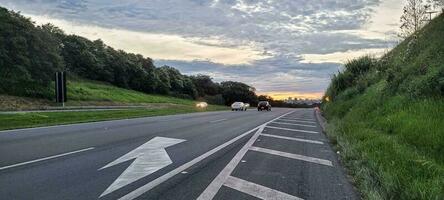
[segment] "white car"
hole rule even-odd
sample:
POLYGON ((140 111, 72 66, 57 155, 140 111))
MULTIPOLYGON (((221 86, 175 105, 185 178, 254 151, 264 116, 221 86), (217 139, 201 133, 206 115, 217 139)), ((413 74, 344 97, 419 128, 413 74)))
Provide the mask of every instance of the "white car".
POLYGON ((246 111, 247 109, 246 105, 242 102, 235 102, 231 105, 232 111, 246 111))

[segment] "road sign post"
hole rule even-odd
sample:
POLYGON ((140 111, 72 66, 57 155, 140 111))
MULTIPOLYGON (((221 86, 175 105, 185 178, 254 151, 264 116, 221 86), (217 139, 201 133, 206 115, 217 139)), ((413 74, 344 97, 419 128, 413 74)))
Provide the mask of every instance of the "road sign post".
POLYGON ((62 103, 63 108, 64 107, 64 103, 67 101, 67 97, 66 78, 66 72, 56 72, 55 77, 55 88, 56 102, 58 103, 62 103))

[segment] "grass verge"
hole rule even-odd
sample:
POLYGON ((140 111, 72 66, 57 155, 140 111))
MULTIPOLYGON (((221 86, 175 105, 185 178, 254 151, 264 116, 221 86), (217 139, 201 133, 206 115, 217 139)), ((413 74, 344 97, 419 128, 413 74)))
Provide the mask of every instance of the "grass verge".
POLYGON ((444 120, 443 116, 444 110, 444 102, 438 98, 430 98, 414 100, 408 97, 400 95, 394 96, 386 96, 382 90, 385 84, 381 83, 368 88, 363 94, 353 98, 327 103, 324 107, 325 114, 329 122, 327 133, 334 141, 340 151, 340 155, 346 166, 350 171, 364 199, 378 200, 383 199, 414 199, 435 200, 444 199, 444 120))
POLYGON ((172 106, 155 109, 138 109, 120 110, 98 111, 61 112, 36 112, 30 113, 8 114, 0 114, 0 130, 5 130, 21 128, 39 127, 44 126, 67 124, 90 122, 132 118, 156 116, 200 112, 213 111, 226 110, 227 108, 223 106, 217 106, 211 105, 205 109, 200 109, 193 106, 185 105, 170 105, 172 106))

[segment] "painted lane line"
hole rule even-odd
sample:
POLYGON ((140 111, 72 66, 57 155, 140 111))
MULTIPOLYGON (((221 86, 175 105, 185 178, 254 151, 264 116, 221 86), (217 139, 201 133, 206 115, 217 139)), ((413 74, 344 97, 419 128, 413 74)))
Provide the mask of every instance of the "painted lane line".
POLYGON ((221 172, 217 176, 197 199, 198 200, 212 200, 217 193, 238 164, 239 164, 244 156, 259 136, 259 134, 263 131, 263 127, 262 127, 258 129, 258 131, 252 137, 242 148, 221 172))
POLYGON ((317 126, 310 125, 300 124, 289 123, 283 122, 273 122, 271 123, 286 125, 300 126, 309 127, 316 128, 317 126))
POLYGON ((297 120, 283 119, 277 119, 280 121, 295 122, 299 123, 303 123, 316 124, 316 122, 306 121, 301 120, 297 120))
POLYGON ((250 182, 231 176, 230 175, 224 185, 228 187, 239 191, 250 195, 260 199, 267 200, 304 200, 302 199, 282 192, 250 182))
MULTIPOLYGON (((222 186, 226 181, 231 174, 232 172, 242 159, 249 149, 257 139, 267 123, 263 124, 265 125, 260 126, 260 127, 257 131, 243 147, 236 154, 233 158, 217 176, 207 187, 201 194, 197 199, 198 200, 212 200, 222 186)), ((296 111, 294 111, 283 115, 284 116, 292 113, 296 111)), ((275 119, 270 121, 270 122, 275 120, 275 119)))
POLYGON ((89 147, 91 148, 87 148, 70 152, 65 153, 51 156, 42 158, 29 161, 24 162, 11 165, 2 167, 0 167, 0 170, 2 170, 17 167, 21 166, 38 162, 44 161, 61 157, 78 153, 87 151, 92 150, 95 148, 93 147, 89 147))
POLYGON ((220 119, 218 120, 210 121, 210 123, 215 123, 225 121, 228 119, 220 119))
POLYGON ((295 141, 310 143, 315 144, 322 144, 320 145, 324 144, 323 142, 319 141, 303 139, 290 137, 281 136, 268 134, 262 133, 263 134, 259 134, 262 136, 275 138, 282 139, 290 140, 295 141))
POLYGON ((317 122, 313 119, 309 119, 301 118, 282 118, 280 119, 287 120, 297 120, 307 122, 317 122))
MULTIPOLYGON (((201 155, 186 163, 167 173, 144 185, 131 192, 120 198, 118 199, 121 200, 131 200, 136 198, 149 191, 153 188, 185 170, 217 152, 235 142, 264 126, 265 125, 261 125, 261 126, 256 127, 232 139, 201 155)), ((284 116, 291 113, 293 113, 292 112, 288 113, 283 115, 284 116)), ((274 120, 276 119, 274 119, 269 121, 269 122, 274 120)))
POLYGON ((333 166, 331 161, 323 159, 316 158, 312 157, 295 154, 279 151, 268 149, 259 147, 255 147, 253 146, 249 148, 251 149, 250 150, 279 156, 293 159, 300 160, 313 163, 320 164, 328 166, 333 166))
POLYGON ((311 133, 315 134, 320 133, 315 131, 310 131, 297 129, 283 128, 281 127, 269 126, 267 124, 266 128, 276 129, 290 131, 296 132, 311 133))

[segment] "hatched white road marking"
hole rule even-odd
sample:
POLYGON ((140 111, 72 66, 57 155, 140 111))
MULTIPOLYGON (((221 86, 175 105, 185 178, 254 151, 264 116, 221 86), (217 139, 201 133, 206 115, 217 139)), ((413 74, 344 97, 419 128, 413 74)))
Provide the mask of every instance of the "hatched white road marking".
POLYGON ((264 153, 275 155, 288 158, 305 161, 308 162, 330 166, 333 166, 331 161, 323 159, 316 158, 312 157, 295 154, 279 151, 263 148, 251 146, 250 149, 251 150, 264 153))
POLYGON ((186 140, 179 139, 160 137, 155 137, 137 148, 126 154, 117 159, 98 170, 100 170, 134 159, 130 166, 99 196, 101 197, 108 194, 129 184, 134 182, 159 170, 173 163, 165 149, 166 148, 183 142, 186 140))
POLYGON ((231 188, 261 199, 268 200, 302 200, 302 199, 273 189, 257 184, 250 182, 231 176, 230 175, 224 184, 223 185, 231 188))
POLYGON ((324 144, 323 142, 319 141, 303 139, 290 137, 281 136, 268 134, 262 133, 263 134, 259 134, 262 136, 276 138, 289 140, 303 142, 317 144, 324 144))
POLYGON ((33 160, 25 162, 15 164, 7 166, 1 167, 0 166, 0 170, 2 170, 16 167, 21 166, 38 162, 52 159, 60 157, 74 154, 86 151, 93 150, 94 148, 95 147, 92 147, 84 149, 74 151, 61 154, 51 156, 43 158, 33 160))
MULTIPOLYGON (((257 139, 262 132, 267 123, 269 123, 281 117, 279 117, 275 119, 268 122, 261 126, 245 145, 236 154, 233 158, 218 175, 207 187, 201 194, 197 199, 198 200, 212 200, 222 186, 235 168, 241 161, 243 157, 247 152, 248 150, 253 144, 257 139)), ((280 116, 286 116, 296 111, 291 112, 280 116)))
MULTIPOLYGON (((119 200, 131 200, 136 198, 160 184, 164 182, 188 168, 192 166, 210 156, 222 149, 226 147, 240 139, 259 129, 263 129, 264 125, 261 125, 236 137, 201 155, 188 162, 169 172, 144 185, 133 191, 120 198, 119 200)), ((280 116, 281 117, 292 113, 296 111, 293 111, 280 116)), ((271 121, 264 123, 266 124, 272 121, 278 119, 276 118, 272 120, 269 120, 271 121)), ((259 134, 254 134, 257 135, 259 134)), ((254 139, 253 142, 255 141, 254 139)))
POLYGON ((272 126, 267 125, 266 128, 276 129, 290 131, 297 132, 312 133, 318 133, 320 132, 312 131, 311 131, 296 129, 285 128, 272 126))
POLYGON ((311 127, 315 128, 317 127, 312 125, 298 124, 293 123, 279 122, 271 122, 275 124, 289 125, 298 126, 311 127))
POLYGON ((299 118, 288 118, 286 117, 281 119, 292 120, 297 120, 309 122, 317 122, 313 119, 299 118))
POLYGON ((316 122, 308 121, 298 120, 284 119, 277 119, 280 121, 295 122, 299 123, 303 123, 316 124, 316 122))
POLYGON ((263 127, 262 126, 242 148, 227 165, 210 184, 205 190, 197 199, 198 200, 209 200, 213 199, 221 187, 226 181, 227 179, 235 168, 239 163, 248 150, 259 136, 263 129, 263 127))

